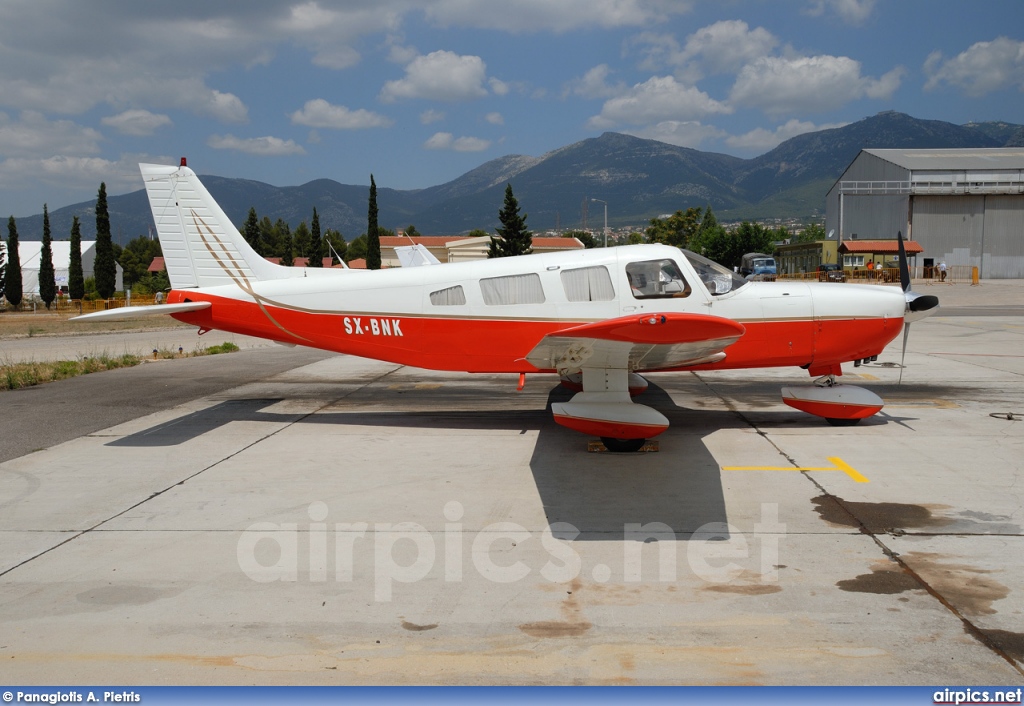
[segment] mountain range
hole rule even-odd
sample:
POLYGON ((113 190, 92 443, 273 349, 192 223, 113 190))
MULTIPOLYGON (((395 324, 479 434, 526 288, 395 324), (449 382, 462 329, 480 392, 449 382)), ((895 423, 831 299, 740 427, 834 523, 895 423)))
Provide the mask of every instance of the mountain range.
MULTIPOLYGON (((445 184, 417 190, 396 190, 378 187, 379 225, 392 229, 413 225, 424 235, 455 235, 479 228, 492 232, 497 225, 506 184, 510 182, 531 230, 581 227, 584 204, 590 203, 589 227, 603 226, 603 206, 588 201, 595 198, 608 202, 609 226, 645 226, 650 218, 695 206, 712 208, 720 221, 787 217, 822 218, 826 193, 862 148, 983 148, 1024 146, 1024 126, 1001 122, 958 124, 916 118, 890 110, 842 127, 798 135, 753 160, 702 151, 610 132, 563 147, 539 157, 512 155, 496 158, 445 184)), ((241 226, 253 205, 259 216, 285 220, 293 227, 310 218, 315 205, 323 228, 335 228, 350 240, 365 232, 369 185, 347 185, 323 178, 299 186, 279 187, 251 180, 204 175, 201 180, 233 221, 241 226)), ((107 198, 114 240, 123 243, 152 229, 152 220, 144 189, 107 198)), ((51 230, 56 239, 67 239, 73 215, 80 217, 83 240, 95 236, 94 200, 50 211, 51 230)), ((16 220, 21 239, 41 239, 42 214, 16 220)))

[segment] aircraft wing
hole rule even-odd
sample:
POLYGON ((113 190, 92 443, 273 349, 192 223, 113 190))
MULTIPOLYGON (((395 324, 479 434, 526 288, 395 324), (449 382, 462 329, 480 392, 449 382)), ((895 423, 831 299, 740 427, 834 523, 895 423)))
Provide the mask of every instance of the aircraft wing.
POLYGON ((654 370, 713 362, 725 358, 724 349, 740 338, 746 330, 742 325, 729 319, 701 314, 671 313, 631 315, 568 328, 547 335, 526 355, 526 360, 539 369, 555 369, 562 373, 576 372, 584 368, 624 368, 630 370, 654 370))
POLYGON ((127 320, 153 316, 167 315, 204 309, 211 306, 211 302, 204 301, 200 302, 188 302, 140 306, 130 306, 96 312, 72 317, 69 321, 127 320))

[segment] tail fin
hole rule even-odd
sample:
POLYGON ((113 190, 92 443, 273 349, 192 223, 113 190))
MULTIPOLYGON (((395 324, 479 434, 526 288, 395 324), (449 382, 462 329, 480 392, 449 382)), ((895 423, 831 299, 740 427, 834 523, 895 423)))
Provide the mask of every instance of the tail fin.
POLYGON ((171 285, 175 289, 215 286, 234 283, 245 288, 254 281, 288 278, 302 273, 269 262, 255 252, 212 197, 192 170, 183 165, 179 167, 139 164, 147 192, 171 285))

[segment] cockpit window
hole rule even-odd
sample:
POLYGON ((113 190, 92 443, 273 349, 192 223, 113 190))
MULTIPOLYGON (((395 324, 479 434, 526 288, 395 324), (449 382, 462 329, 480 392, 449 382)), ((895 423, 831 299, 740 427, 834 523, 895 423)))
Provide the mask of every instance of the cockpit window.
POLYGON ((626 272, 633 297, 639 299, 653 298, 684 297, 689 296, 692 290, 690 286, 683 277, 676 263, 668 259, 634 262, 626 264, 626 272))
POLYGON ((711 295, 722 295, 738 289, 749 282, 731 270, 707 258, 689 251, 683 250, 685 256, 696 271, 698 276, 708 289, 711 295))

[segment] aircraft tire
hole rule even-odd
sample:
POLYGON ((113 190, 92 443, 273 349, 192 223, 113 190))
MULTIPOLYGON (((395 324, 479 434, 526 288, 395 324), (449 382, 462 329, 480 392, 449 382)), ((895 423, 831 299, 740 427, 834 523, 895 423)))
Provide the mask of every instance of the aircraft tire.
POLYGON ((850 419, 846 418, 825 418, 828 423, 832 426, 838 427, 853 426, 858 424, 862 420, 859 418, 850 419))
POLYGON ((601 441, 609 452, 620 453, 637 452, 646 444, 646 439, 619 439, 607 437, 601 437, 601 441))

